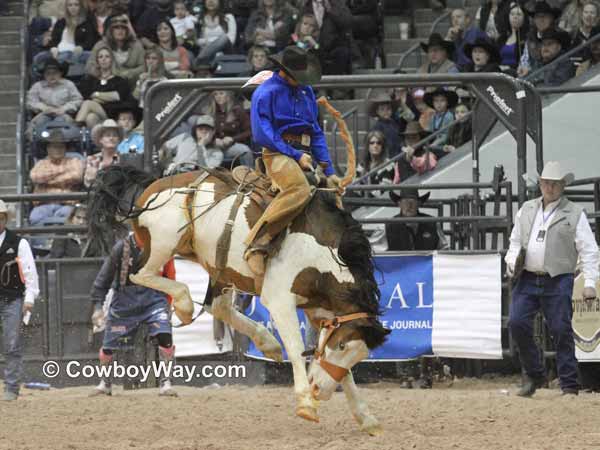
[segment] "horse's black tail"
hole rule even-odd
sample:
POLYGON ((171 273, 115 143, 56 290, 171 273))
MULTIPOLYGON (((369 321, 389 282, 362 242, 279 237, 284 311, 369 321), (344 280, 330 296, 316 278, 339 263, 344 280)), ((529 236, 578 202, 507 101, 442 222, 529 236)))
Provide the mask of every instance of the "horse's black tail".
POLYGON ((128 165, 113 165, 99 172, 89 191, 88 208, 88 234, 90 241, 89 249, 90 254, 104 255, 109 253, 116 239, 127 233, 126 220, 137 217, 142 212, 135 209, 135 200, 156 178, 150 174, 128 165))

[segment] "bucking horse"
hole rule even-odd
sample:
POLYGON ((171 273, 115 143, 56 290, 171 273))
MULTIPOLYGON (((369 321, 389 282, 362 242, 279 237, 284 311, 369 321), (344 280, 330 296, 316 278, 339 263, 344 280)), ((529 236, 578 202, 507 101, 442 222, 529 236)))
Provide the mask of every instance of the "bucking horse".
MULTIPOLYGON (((360 399, 351 372, 353 366, 368 356, 369 350, 381 345, 389 332, 378 319, 380 292, 375 278, 371 247, 359 223, 347 212, 339 208, 339 197, 328 189, 316 187, 307 206, 278 237, 269 255, 261 291, 256 292, 253 274, 244 259, 244 240, 274 194, 268 177, 242 167, 234 170, 204 169, 159 179, 132 167, 116 165, 101 171, 90 193, 90 234, 94 239, 103 233, 122 227, 125 220, 130 220, 136 238, 143 248, 144 266, 131 279, 134 283, 161 291, 171 296, 175 313, 184 324, 190 323, 194 309, 189 290, 185 284, 158 276, 161 268, 174 255, 199 263, 210 275, 211 282, 204 308, 216 318, 249 337, 264 355, 276 361, 282 361, 282 349, 276 338, 262 325, 248 318, 232 306, 230 288, 260 296, 262 304, 268 309, 293 367, 294 387, 297 400, 295 413, 306 420, 319 421, 317 411, 319 400, 328 400, 341 382, 351 410, 361 429, 371 434, 378 434, 382 429, 365 402, 360 399), (296 308, 302 308, 314 327, 319 329, 318 343, 307 375, 304 347, 296 308)), ((348 168, 344 180, 347 185, 355 174, 355 158, 353 146, 339 113, 326 105, 341 124, 348 151, 348 168)))

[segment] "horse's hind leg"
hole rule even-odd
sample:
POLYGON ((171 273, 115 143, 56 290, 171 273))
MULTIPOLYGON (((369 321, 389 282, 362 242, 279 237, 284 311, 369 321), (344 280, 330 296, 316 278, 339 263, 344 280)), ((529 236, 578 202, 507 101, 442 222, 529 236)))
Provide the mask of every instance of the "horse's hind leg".
POLYGON ((360 426, 362 431, 364 431, 371 435, 377 435, 382 434, 383 430, 377 419, 373 416, 364 400, 360 397, 351 372, 350 372, 342 379, 342 385, 344 392, 352 413, 354 417, 360 426))
POLYGON ((194 307, 189 290, 186 284, 160 276, 160 271, 173 255, 179 239, 179 235, 172 232, 167 233, 162 233, 160 241, 156 238, 150 243, 144 243, 145 251, 149 251, 149 256, 145 265, 135 274, 130 274, 130 279, 133 283, 163 292, 171 296, 173 300, 173 306, 176 314, 183 324, 191 324, 194 307))
POLYGON ((260 351, 267 357, 279 362, 283 361, 282 351, 281 347, 276 339, 264 326, 250 319, 238 311, 233 307, 231 294, 227 292, 213 299, 212 305, 205 305, 205 309, 216 318, 226 323, 239 332, 249 337, 260 351))

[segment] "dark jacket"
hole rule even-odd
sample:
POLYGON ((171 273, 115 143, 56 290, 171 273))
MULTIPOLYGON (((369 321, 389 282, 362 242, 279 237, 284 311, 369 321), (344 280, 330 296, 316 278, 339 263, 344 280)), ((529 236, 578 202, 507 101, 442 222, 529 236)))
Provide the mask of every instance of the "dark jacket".
POLYGON ((385 120, 377 119, 370 131, 376 130, 384 133, 386 145, 390 159, 401 152, 402 145, 403 141, 400 134, 401 130, 399 125, 394 119, 385 120))
MULTIPOLYGON (((84 48, 82 50, 91 51, 95 44, 99 41, 101 37, 97 31, 94 19, 90 16, 88 16, 85 21, 78 25, 75 30, 75 45, 84 48)), ((58 20, 54 26, 51 37, 51 42, 50 47, 57 47, 61 40, 66 24, 66 20, 63 18, 58 20)))
MULTIPOLYGON (((532 82, 536 85, 540 85, 548 87, 559 86, 575 76, 575 68, 572 62, 568 59, 561 62, 549 69, 544 71, 540 76, 542 78, 537 78, 532 82)), ((557 58, 560 58, 565 52, 561 52, 557 58)))
POLYGON ((78 241, 72 237, 68 237, 63 239, 54 239, 50 251, 50 258, 60 258, 71 257, 80 258, 84 256, 83 253, 85 244, 85 240, 78 241))
POLYGON ((18 253, 18 249, 21 237, 12 231, 7 229, 5 237, 0 249, 0 299, 4 299, 13 300, 17 298, 22 297, 25 289, 25 285, 21 278, 17 261, 18 253))
POLYGON ((457 148, 468 142, 472 139, 472 127, 471 120, 467 118, 467 120, 463 122, 459 122, 451 126, 449 130, 448 135, 447 144, 453 146, 457 148))
MULTIPOLYGON (((273 18, 273 23, 276 23, 280 21, 284 23, 284 26, 277 28, 275 34, 276 49, 280 49, 286 46, 289 37, 293 32, 295 22, 297 19, 297 12, 286 3, 284 3, 281 10, 277 12, 273 18)), ((248 46, 254 44, 256 29, 259 28, 266 28, 268 18, 263 9, 256 9, 250 16, 244 32, 245 40, 248 46)))
POLYGON ((144 11, 136 23, 135 31, 136 31, 138 39, 145 38, 156 43, 156 31, 158 23, 164 20, 169 21, 169 17, 173 17, 173 12, 172 7, 167 10, 160 9, 156 6, 151 6, 144 11))
POLYGON ((236 118, 233 120, 227 121, 227 114, 217 111, 214 118, 215 120, 215 137, 221 139, 227 136, 233 138, 236 143, 248 144, 250 139, 251 133, 250 117, 246 111, 239 105, 235 105, 232 109, 232 115, 236 118))
MULTIPOLYGON (((436 223, 423 223, 415 224, 397 223, 395 224, 386 224, 385 228, 389 251, 409 251, 432 250, 438 250, 440 242, 436 223)), ((417 217, 432 217, 423 213, 418 213, 417 217)), ((402 217, 400 213, 394 217, 402 217)))
MULTIPOLYGON (((320 29, 319 40, 320 52, 327 53, 338 47, 349 47, 351 42, 352 22, 352 15, 344 0, 330 0, 331 10, 324 13, 322 25, 320 29)), ((307 0, 305 4, 304 12, 314 14, 312 4, 312 0, 307 0)))

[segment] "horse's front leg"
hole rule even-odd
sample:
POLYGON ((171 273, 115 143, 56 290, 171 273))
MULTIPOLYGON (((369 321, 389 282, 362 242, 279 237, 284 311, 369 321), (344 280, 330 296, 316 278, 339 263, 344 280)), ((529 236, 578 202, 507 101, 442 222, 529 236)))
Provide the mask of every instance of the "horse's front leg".
POLYGON ((261 298, 262 303, 269 311, 282 340, 293 369, 295 393, 297 397, 296 415, 308 420, 318 422, 317 408, 318 402, 311 396, 305 364, 305 359, 302 355, 304 347, 300 330, 300 324, 297 316, 295 295, 291 294, 289 290, 283 289, 267 277, 263 286, 261 298))
POLYGON ((354 417, 360 426, 361 430, 364 431, 373 436, 383 433, 383 429, 378 421, 370 411, 366 402, 360 397, 351 372, 349 372, 342 380, 342 386, 351 411, 354 417))

